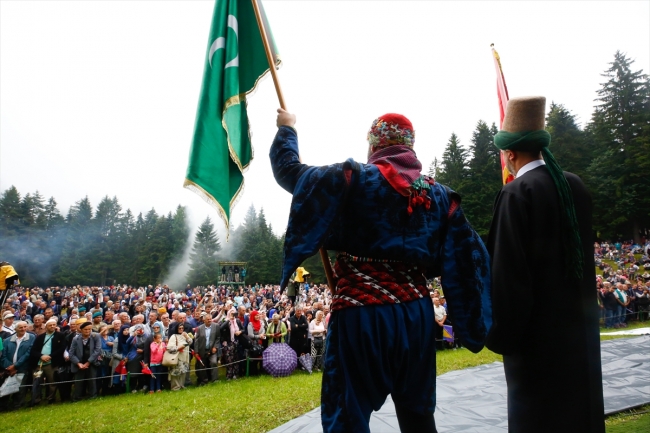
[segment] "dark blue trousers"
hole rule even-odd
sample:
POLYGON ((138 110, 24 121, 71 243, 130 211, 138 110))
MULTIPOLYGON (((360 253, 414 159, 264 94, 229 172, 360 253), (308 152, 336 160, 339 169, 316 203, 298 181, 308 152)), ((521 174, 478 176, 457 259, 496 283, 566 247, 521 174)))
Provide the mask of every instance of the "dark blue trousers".
POLYGON ((324 432, 369 432, 368 424, 372 412, 380 409, 390 393, 395 404, 401 431, 436 432, 433 414, 435 407, 435 346, 433 308, 429 297, 420 300, 401 304, 347 308, 333 313, 328 328, 321 398, 321 418, 324 432))

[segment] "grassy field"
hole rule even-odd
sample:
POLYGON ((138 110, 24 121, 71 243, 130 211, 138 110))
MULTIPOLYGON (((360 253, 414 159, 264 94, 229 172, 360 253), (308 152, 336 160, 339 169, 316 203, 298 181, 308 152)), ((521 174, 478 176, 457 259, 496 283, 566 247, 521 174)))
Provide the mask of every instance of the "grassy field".
MULTIPOLYGON (((173 393, 167 392, 153 395, 127 394, 74 403, 47 405, 2 414, 2 432, 20 433, 41 432, 46 425, 49 431, 68 430, 72 427, 85 432, 111 433, 136 428, 142 433, 178 432, 177 431, 234 433, 247 432, 266 432, 320 405, 320 372, 309 375, 303 372, 296 372, 289 377, 275 379, 269 376, 244 378, 233 381, 224 381, 198 388, 193 387, 173 393)), ((503 360, 500 356, 486 349, 476 355, 465 349, 439 351, 437 358, 437 374, 503 360)), ((646 413, 650 406, 607 418, 607 433, 649 432, 650 414, 646 413)))

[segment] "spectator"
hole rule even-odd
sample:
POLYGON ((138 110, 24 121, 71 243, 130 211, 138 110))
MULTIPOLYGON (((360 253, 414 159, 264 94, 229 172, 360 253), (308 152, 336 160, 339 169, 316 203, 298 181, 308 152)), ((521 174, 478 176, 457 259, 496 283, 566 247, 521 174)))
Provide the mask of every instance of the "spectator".
POLYGON ((629 299, 627 293, 627 286, 622 283, 618 283, 615 292, 616 299, 618 303, 617 310, 616 319, 614 327, 627 327, 627 324, 625 323, 626 315, 626 309, 629 304, 629 299))
POLYGON ((97 381, 98 394, 107 395, 109 391, 110 383, 109 373, 111 373, 111 368, 113 357, 113 347, 115 344, 115 338, 109 334, 109 329, 111 329, 108 324, 104 324, 99 328, 99 332, 101 344, 101 361, 97 367, 97 375, 99 379, 97 381))
POLYGON ((3 339, 7 338, 15 334, 16 332, 14 329, 14 322, 15 316, 13 312, 9 310, 4 312, 2 316, 3 320, 2 333, 0 336, 3 339))
POLYGON ((323 361, 322 359, 325 351, 325 341, 326 327, 323 318, 324 313, 320 310, 316 310, 316 315, 309 325, 309 329, 312 336, 311 351, 311 355, 314 361, 313 366, 316 371, 321 371, 323 361))
MULTIPOLYGON (((5 369, 9 376, 13 376, 17 374, 24 374, 19 392, 11 395, 7 397, 3 406, 8 407, 10 398, 14 409, 19 409, 24 403, 27 387, 30 380, 31 371, 29 362, 30 352, 35 340, 35 336, 27 332, 27 323, 23 321, 18 321, 15 325, 14 333, 4 340, 2 354, 0 361, 1 367, 5 369)), ((6 320, 7 312, 3 316, 6 320)), ((7 322, 5 319, 5 326, 7 322)))
POLYGON ((306 318, 303 313, 304 309, 302 305, 297 305, 295 308, 295 314, 289 319, 290 327, 290 339, 289 344, 296 353, 298 357, 307 352, 307 337, 309 325, 306 318))
MULTIPOLYGON (((46 332, 35 337, 35 340, 30 352, 30 365, 31 369, 37 369, 40 362, 43 375, 49 385, 46 397, 48 403, 53 403, 54 401, 57 388, 54 384, 55 380, 55 372, 65 364, 64 353, 66 346, 65 334, 57 331, 57 321, 51 318, 46 324, 46 332)), ((36 400, 40 400, 40 390, 37 389, 33 394, 38 395, 36 400)))
MULTIPOLYGON (((266 333, 264 324, 260 318, 263 315, 254 309, 249 316, 249 323, 247 329, 247 334, 251 341, 255 342, 257 347, 263 347, 266 339, 266 333)), ((250 362, 250 375, 259 375, 260 371, 260 361, 256 359, 250 362)), ((262 352, 253 354, 249 352, 249 357, 258 358, 261 353, 262 352)))
POLYGON ((102 319, 102 312, 100 311, 96 311, 92 313, 92 331, 95 332, 99 332, 102 326, 107 325, 102 319))
POLYGON ((170 318, 169 314, 166 312, 161 315, 162 330, 161 331, 163 335, 163 340, 166 341, 168 340, 168 336, 169 336, 168 330, 170 325, 170 318))
POLYGON ((167 346, 167 350, 172 353, 178 353, 178 364, 170 369, 169 372, 171 376, 171 387, 172 391, 176 391, 185 388, 185 377, 189 370, 189 351, 190 351, 189 347, 192 343, 192 339, 185 331, 185 324, 180 322, 176 328, 176 333, 170 336, 167 346))
POLYGON ((222 356, 222 365, 226 364, 226 376, 227 380, 236 379, 239 371, 239 367, 236 363, 238 360, 238 350, 239 344, 238 340, 243 331, 244 327, 240 320, 236 316, 236 311, 233 307, 228 313, 227 319, 221 326, 222 356))
POLYGON ((280 320, 281 316, 277 313, 274 313, 272 317, 272 323, 270 323, 267 329, 266 333, 268 341, 268 346, 274 343, 283 343, 287 334, 287 328, 285 324, 280 320))
POLYGON ((101 354, 101 340, 99 334, 92 332, 92 326, 90 322, 84 321, 80 326, 80 333, 73 338, 70 351, 71 371, 74 375, 74 382, 75 392, 73 400, 80 401, 84 396, 87 391, 90 398, 94 398, 98 395, 95 382, 96 374, 96 363, 101 354))
POLYGON ((157 322, 153 325, 153 340, 150 344, 149 350, 150 358, 149 366, 152 372, 150 380, 149 394, 153 394, 154 392, 159 393, 161 392, 161 385, 163 373, 162 359, 166 348, 166 344, 163 340, 163 335, 161 331, 163 323, 157 322))
POLYGON ((444 325, 446 318, 447 314, 445 309, 440 303, 440 299, 436 297, 437 298, 433 298, 434 308, 434 319, 436 323, 435 330, 436 350, 443 350, 443 333, 444 325))
POLYGON ((144 350, 147 337, 145 334, 143 324, 138 323, 130 330, 131 334, 126 342, 127 351, 126 358, 128 359, 126 365, 128 372, 132 374, 131 382, 132 394, 140 390, 146 391, 148 387, 148 380, 142 375, 136 375, 141 372, 142 368, 141 362, 144 362, 144 350))
POLYGON ((195 361, 195 368, 197 377, 197 381, 199 386, 207 384, 209 381, 216 382, 218 378, 218 349, 220 345, 220 330, 218 325, 212 322, 212 318, 210 314, 204 312, 201 316, 203 320, 203 324, 198 327, 195 342, 196 351, 203 362, 195 361))
POLYGON ((242 324, 245 330, 246 328, 247 330, 249 319, 248 315, 246 313, 246 308, 245 306, 240 304, 240 305, 237 309, 238 313, 237 318, 242 324))
POLYGON ((615 293, 614 294, 615 288, 608 282, 604 282, 603 287, 602 298, 603 302, 605 318, 605 328, 619 328, 617 321, 618 317, 618 302, 615 293))
POLYGON ((108 332, 109 335, 113 338, 117 346, 118 335, 119 337, 121 327, 122 325, 121 321, 118 319, 114 319, 108 332))
POLYGON ((639 280, 635 289, 634 288, 634 293, 636 298, 636 302, 639 321, 644 321, 648 320, 648 312, 650 305, 650 289, 647 287, 639 280))
POLYGON ((147 334, 152 335, 153 333, 153 325, 158 322, 158 312, 156 311, 151 311, 148 316, 148 322, 145 326, 145 330, 147 334))

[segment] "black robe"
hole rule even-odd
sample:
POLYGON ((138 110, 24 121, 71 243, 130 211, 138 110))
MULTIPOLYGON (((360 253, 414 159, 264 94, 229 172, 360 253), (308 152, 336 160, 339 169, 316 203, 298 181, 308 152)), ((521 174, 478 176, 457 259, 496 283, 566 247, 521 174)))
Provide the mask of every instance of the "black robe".
POLYGON ((487 339, 487 348, 503 355, 508 391, 509 432, 605 432, 597 298, 591 222, 592 216, 591 198, 580 178, 570 173, 565 173, 573 194, 584 255, 584 274, 582 280, 573 282, 566 277, 563 244, 567 240, 561 229, 561 203, 556 187, 546 167, 541 165, 504 186, 496 199, 493 219, 489 234, 488 249, 492 258, 492 275, 493 325, 487 339))

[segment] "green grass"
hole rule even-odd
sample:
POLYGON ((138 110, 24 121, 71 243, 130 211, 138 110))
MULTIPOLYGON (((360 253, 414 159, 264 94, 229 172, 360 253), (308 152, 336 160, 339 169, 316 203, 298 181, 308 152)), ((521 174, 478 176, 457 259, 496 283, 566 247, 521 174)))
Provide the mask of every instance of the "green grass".
POLYGON ((497 361, 503 361, 502 356, 495 353, 487 349, 484 349, 476 355, 466 349, 460 349, 456 350, 444 350, 436 353, 436 372, 437 376, 441 375, 450 371, 459 370, 484 364, 488 364, 497 361))
MULTIPOLYGON (((600 332, 612 332, 644 328, 650 327, 650 321, 640 322, 635 321, 628 323, 627 328, 615 329, 609 329, 602 327, 600 328, 600 332)), ((601 335, 600 337, 601 341, 622 338, 628 338, 633 337, 628 335, 606 336, 601 335)))
POLYGON ((175 392, 164 392, 160 394, 127 394, 74 403, 58 404, 11 412, 2 414, 2 432, 42 433, 44 426, 50 431, 69 431, 72 426, 76 431, 110 433, 137 429, 141 433, 180 432, 265 432, 286 422, 320 405, 320 388, 321 374, 309 375, 300 371, 288 377, 275 379, 269 376, 241 379, 234 381, 222 381, 199 388, 193 387, 175 392))
POLYGON ((646 433, 650 431, 650 404, 642 407, 610 416, 606 420, 606 429, 607 433, 646 433))

